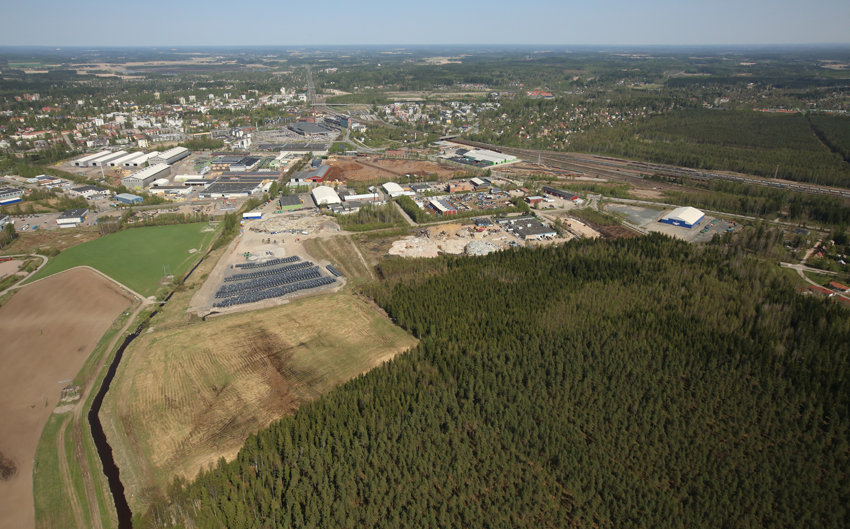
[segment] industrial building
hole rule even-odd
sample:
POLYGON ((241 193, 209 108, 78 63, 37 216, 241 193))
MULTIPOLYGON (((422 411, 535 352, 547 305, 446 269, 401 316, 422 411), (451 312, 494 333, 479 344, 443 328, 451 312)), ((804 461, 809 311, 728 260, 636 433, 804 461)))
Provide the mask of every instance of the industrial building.
POLYGON ((12 188, 7 187, 0 189, 0 206, 4 206, 16 203, 21 202, 24 191, 20 189, 12 188))
POLYGON ((523 218, 523 220, 512 220, 508 229, 513 231, 517 236, 527 240, 534 240, 549 237, 553 237, 557 236, 557 232, 552 228, 545 225, 535 218, 531 219, 527 218, 523 218))
POLYGON ((542 190, 545 194, 554 196, 565 200, 569 200, 573 201, 579 198, 574 192, 562 190, 544 186, 543 185, 542 190))
POLYGON ((111 167, 118 167, 122 166, 127 161, 137 158, 141 153, 135 152, 137 153, 132 153, 126 154, 118 158, 115 158, 107 162, 107 165, 111 167))
POLYGON ((176 147, 161 153, 159 153, 148 160, 149 165, 166 164, 170 165, 189 156, 191 151, 183 147, 176 147))
POLYGON ((279 209, 282 211, 289 211, 302 208, 303 204, 300 197, 297 195, 289 195, 283 196, 278 200, 279 209))
POLYGON ((311 182, 322 182, 326 178, 331 166, 323 165, 310 171, 299 171, 293 174, 290 178, 289 185, 292 186, 305 185, 311 182))
POLYGON ((103 150, 96 153, 85 156, 73 161, 73 165, 79 167, 88 167, 89 161, 111 154, 111 152, 103 150))
POLYGON ((393 182, 388 182, 381 185, 390 197, 407 196, 415 196, 416 193, 413 191, 407 191, 398 184, 393 182))
POLYGON ((153 152, 149 153, 138 153, 138 156, 134 158, 127 160, 122 164, 126 167, 144 167, 147 162, 153 157, 158 155, 158 153, 153 152))
POLYGON ((139 196, 131 194, 126 193, 116 194, 115 199, 119 202, 130 205, 143 202, 143 198, 139 196))
POLYGON ((263 215, 261 211, 257 210, 258 211, 252 211, 244 213, 243 214, 243 221, 246 220, 261 220, 263 215))
POLYGON ((479 149, 475 149, 466 152, 462 155, 466 159, 484 165, 498 165, 517 161, 517 158, 514 156, 498 153, 494 151, 479 149))
POLYGON ((183 186, 163 185, 159 185, 161 186, 152 187, 148 190, 150 194, 155 195, 190 195, 194 190, 190 187, 183 186))
POLYGON ((107 156, 98 158, 93 160, 89 162, 90 166, 107 166, 109 162, 117 159, 122 158, 128 154, 127 152, 122 150, 123 151, 118 151, 107 156))
POLYGON ((445 200, 439 199, 431 199, 429 203, 437 212, 441 216, 449 216, 457 214, 457 209, 445 200))
POLYGON ((87 209, 74 209, 66 211, 58 217, 57 222, 60 228, 69 228, 76 227, 85 221, 89 212, 87 209))
POLYGON ((288 126, 289 129, 299 135, 309 137, 319 136, 327 134, 337 133, 338 130, 322 123, 298 122, 288 126))
POLYGON ((340 204, 341 200, 333 188, 326 186, 320 186, 313 189, 312 192, 313 197, 317 206, 325 206, 333 204, 340 204))
POLYGON ((260 158, 239 156, 222 156, 211 161, 210 167, 212 171, 232 171, 237 172, 251 171, 256 167, 260 160, 260 158))
POLYGON ((78 187, 69 189, 68 194, 72 196, 82 196, 87 199, 98 197, 107 196, 110 194, 109 190, 95 186, 89 185, 86 185, 78 187))
POLYGON ((205 187, 199 194, 199 198, 233 198, 244 197, 262 193, 264 188, 264 183, 255 181, 225 181, 220 179, 205 187))
POLYGON ((151 185, 151 183, 160 178, 166 177, 170 175, 171 170, 169 166, 164 164, 156 164, 135 172, 121 180, 122 185, 129 189, 139 188, 143 189, 151 185))
POLYGON ((692 228, 700 222, 705 216, 703 212, 693 207, 682 207, 675 209, 660 219, 659 222, 686 228, 692 228))

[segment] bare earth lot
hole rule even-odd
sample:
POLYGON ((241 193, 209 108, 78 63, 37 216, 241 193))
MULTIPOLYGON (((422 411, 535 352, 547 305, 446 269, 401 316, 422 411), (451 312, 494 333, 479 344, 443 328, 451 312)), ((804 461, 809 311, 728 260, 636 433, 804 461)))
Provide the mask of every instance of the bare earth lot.
POLYGON ((451 166, 439 164, 428 161, 364 158, 355 158, 357 159, 335 161, 331 163, 331 169, 326 180, 331 181, 335 180, 346 181, 367 181, 381 179, 397 179, 407 174, 431 175, 435 173, 440 181, 450 178, 459 170, 451 166))
POLYGON ((64 385, 57 382, 73 379, 114 319, 130 305, 130 300, 121 294, 121 289, 108 280, 89 270, 76 268, 23 288, 0 311, 0 335, 4 343, 0 350, 0 420, 4 426, 0 430, 0 452, 16 464, 16 474, 9 481, 0 481, 0 529, 36 527, 33 500, 32 464, 41 432, 58 401, 64 385))
POLYGON ((347 293, 305 297, 279 307, 211 318, 204 322, 144 334, 131 345, 105 402, 103 415, 115 418, 106 428, 134 512, 147 503, 149 487, 163 487, 175 474, 193 478, 200 469, 222 458, 234 457, 249 434, 267 426, 271 422, 294 412, 300 404, 313 399, 335 386, 386 361, 417 342, 368 302, 347 293))

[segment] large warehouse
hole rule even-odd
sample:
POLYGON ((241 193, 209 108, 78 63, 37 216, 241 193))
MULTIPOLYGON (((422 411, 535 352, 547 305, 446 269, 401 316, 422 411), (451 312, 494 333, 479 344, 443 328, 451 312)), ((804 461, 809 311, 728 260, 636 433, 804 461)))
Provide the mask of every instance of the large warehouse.
POLYGON ((104 150, 99 152, 82 157, 74 161, 72 165, 79 167, 88 167, 88 162, 95 159, 111 154, 111 152, 104 150))
POLYGON ((185 147, 176 147, 152 157, 148 161, 149 165, 166 164, 172 164, 180 160, 189 156, 190 152, 185 147))
POLYGON ((171 169, 168 165, 162 164, 150 166, 121 179, 121 183, 128 189, 140 188, 144 189, 156 180, 170 175, 171 169))
POLYGON ((703 212, 693 207, 680 207, 667 214, 659 220, 659 222, 687 228, 692 228, 702 220, 705 216, 703 212))
POLYGON ((108 163, 114 160, 119 159, 125 157, 128 153, 122 150, 111 154, 108 156, 94 159, 89 162, 89 166, 108 166, 108 163))
POLYGON ((319 136, 326 134, 334 133, 339 131, 329 126, 322 123, 297 122, 289 126, 289 129, 299 135, 308 137, 319 136))
POLYGON ((312 190, 313 197, 317 205, 319 206, 335 204, 340 204, 341 200, 333 188, 326 186, 318 186, 312 190))

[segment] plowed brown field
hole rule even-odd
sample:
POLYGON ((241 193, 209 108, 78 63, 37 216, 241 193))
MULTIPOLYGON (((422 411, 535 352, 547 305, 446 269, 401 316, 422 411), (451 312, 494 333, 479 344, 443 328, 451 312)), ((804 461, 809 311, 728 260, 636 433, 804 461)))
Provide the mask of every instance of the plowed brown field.
POLYGON ((66 384, 57 382, 73 379, 113 321, 131 303, 119 287, 93 271, 82 269, 73 269, 22 288, 0 311, 0 424, 0 453, 15 464, 14 476, 6 481, 0 480, 0 528, 35 528, 32 471, 37 444, 43 428, 59 400, 61 391, 66 384))

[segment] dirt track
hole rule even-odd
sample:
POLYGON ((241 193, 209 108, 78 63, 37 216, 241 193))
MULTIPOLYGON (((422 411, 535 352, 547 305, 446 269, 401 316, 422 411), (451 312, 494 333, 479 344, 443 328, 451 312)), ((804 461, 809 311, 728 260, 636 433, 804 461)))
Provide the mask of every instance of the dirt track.
POLYGON ((0 432, 0 452, 13 459, 17 467, 17 475, 8 481, 0 481, 0 529, 36 527, 32 493, 33 460, 41 432, 60 397, 61 390, 65 385, 56 382, 73 379, 81 368, 101 337, 119 314, 131 304, 116 285, 90 270, 74 269, 25 287, 0 309, 0 335, 4 339, 0 354, 0 419, 4 425, 0 432))

